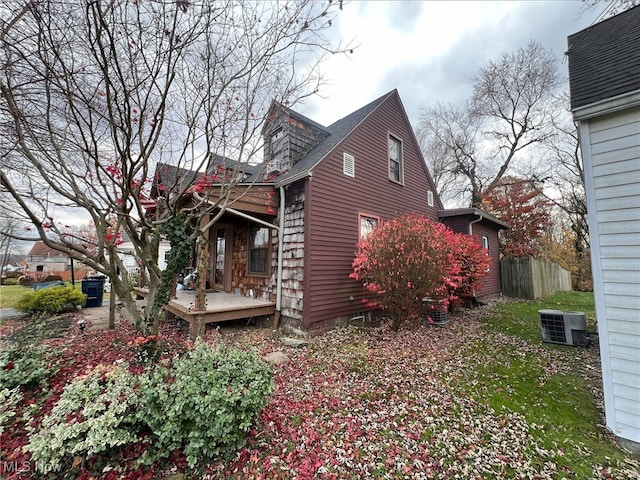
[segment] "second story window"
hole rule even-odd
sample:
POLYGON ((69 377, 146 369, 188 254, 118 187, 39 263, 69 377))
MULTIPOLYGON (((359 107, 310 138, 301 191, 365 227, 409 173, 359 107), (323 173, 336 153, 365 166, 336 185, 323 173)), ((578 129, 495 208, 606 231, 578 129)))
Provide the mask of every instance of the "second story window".
POLYGON ((402 145, 402 142, 398 139, 392 136, 389 136, 389 179, 398 183, 403 183, 402 145))

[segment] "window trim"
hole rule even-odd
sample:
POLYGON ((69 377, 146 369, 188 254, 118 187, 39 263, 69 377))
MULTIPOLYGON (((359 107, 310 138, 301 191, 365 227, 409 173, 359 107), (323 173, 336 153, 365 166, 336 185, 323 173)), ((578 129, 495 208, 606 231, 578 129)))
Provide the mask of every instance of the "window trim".
POLYGON ((262 225, 254 224, 250 224, 247 230, 247 251, 246 272, 247 276, 262 277, 268 277, 271 275, 272 265, 272 229, 262 225), (251 254, 252 250, 267 250, 267 263, 265 272, 251 271, 251 254), (253 228, 259 229, 267 229, 268 233, 267 248, 251 248, 251 234, 253 228))
POLYGON ((433 191, 429 190, 428 189, 427 196, 427 202, 429 207, 433 207, 434 205, 434 195, 433 191))
POLYGON ((388 131, 387 140, 387 150, 388 172, 388 177, 391 182, 401 185, 404 185, 404 173, 403 150, 403 143, 402 139, 398 136, 388 131), (398 153, 399 158, 397 162, 399 166, 399 179, 397 180, 392 177, 392 170, 391 168, 392 162, 390 153, 392 140, 395 140, 399 144, 398 153))
POLYGON ((363 237, 362 232, 362 220, 363 218, 367 218, 372 219, 376 221, 376 227, 380 224, 381 218, 379 216, 371 214, 364 212, 358 212, 358 242, 362 241, 366 237, 363 237))
POLYGON ((486 249, 487 250, 489 250, 489 237, 486 235, 482 235, 481 237, 481 241, 482 247, 486 249))

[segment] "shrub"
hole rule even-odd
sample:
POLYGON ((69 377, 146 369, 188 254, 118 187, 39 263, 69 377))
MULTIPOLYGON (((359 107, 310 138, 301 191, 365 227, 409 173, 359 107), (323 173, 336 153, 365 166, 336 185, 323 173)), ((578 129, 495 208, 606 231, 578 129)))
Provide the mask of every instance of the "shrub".
POLYGON ((21 344, 12 344, 0 352, 0 389, 11 389, 18 387, 32 388, 41 384, 51 375, 56 372, 50 366, 48 351, 46 347, 42 346, 32 346, 21 344))
POLYGON ((23 396, 18 387, 12 389, 6 388, 0 388, 0 435, 2 435, 5 426, 9 424, 10 419, 15 416, 15 411, 17 406, 22 400, 23 396))
POLYGON ((250 426, 255 422, 273 390, 273 370, 257 355, 253 353, 221 348, 215 350, 198 340, 195 347, 185 356, 175 361, 171 369, 160 365, 148 376, 143 377, 138 391, 141 403, 137 418, 151 429, 154 451, 147 452, 142 461, 149 464, 179 448, 183 450, 190 469, 222 455, 233 452, 245 444, 250 426))
POLYGON ((77 305, 84 306, 86 301, 86 296, 82 293, 72 287, 65 287, 62 286, 46 288, 33 292, 28 292, 18 299, 17 308, 22 311, 30 313, 38 312, 51 313, 59 313, 65 311, 74 310, 77 305))
POLYGON ((19 280, 16 278, 3 278, 2 281, 2 285, 8 286, 12 286, 19 285, 19 280))
POLYGON ((29 444, 24 448, 32 453, 32 459, 44 472, 60 471, 64 463, 70 465, 75 455, 86 459, 92 455, 107 451, 113 448, 138 441, 134 420, 137 401, 134 390, 135 378, 124 366, 106 367, 99 365, 89 374, 75 379, 65 387, 61 396, 49 415, 44 416, 41 426, 37 431, 31 430, 29 434, 29 444))
POLYGON ((365 289, 374 296, 366 301, 368 306, 381 308, 389 313, 393 321, 395 331, 406 318, 419 318, 422 312, 424 298, 447 306, 465 292, 471 291, 477 279, 486 273, 489 264, 485 251, 468 236, 454 233, 442 224, 430 220, 423 215, 413 213, 383 222, 360 243, 353 264, 353 272, 350 277, 363 282, 365 289))

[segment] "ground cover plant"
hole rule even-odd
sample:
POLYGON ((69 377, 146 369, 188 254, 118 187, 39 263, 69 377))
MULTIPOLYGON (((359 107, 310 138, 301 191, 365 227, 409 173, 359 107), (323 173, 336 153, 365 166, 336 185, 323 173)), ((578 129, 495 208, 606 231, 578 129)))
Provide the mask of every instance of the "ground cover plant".
MULTIPOLYGON (((593 296, 569 293, 538 302, 502 301, 477 309, 457 309, 446 326, 403 327, 394 333, 388 324, 376 329, 341 328, 309 341, 309 346, 296 349, 283 346, 272 334, 261 329, 208 329, 205 342, 243 350, 255 349, 264 354, 283 352, 289 359, 275 366, 275 390, 256 422, 250 427, 247 444, 228 455, 212 456, 193 478, 361 479, 366 478, 449 479, 488 478, 589 479, 593 478, 640 479, 638 460, 618 449, 603 428, 598 344, 585 348, 563 347, 541 343, 537 317, 538 308, 564 308, 585 310, 593 322, 593 296)), ((139 361, 142 344, 131 327, 121 322, 115 331, 81 333, 72 326, 70 339, 45 341, 46 345, 64 349, 57 358, 58 371, 48 380, 49 392, 23 389, 24 401, 16 401, 15 394, 7 393, 9 407, 0 416, 4 425, 0 446, 2 459, 20 465, 36 466, 32 456, 21 448, 29 442, 27 424, 37 427, 78 372, 113 371, 128 363, 132 375, 144 367, 139 361)), ((147 466, 139 464, 146 448, 144 441, 66 462, 68 478, 150 478, 192 472, 183 447, 147 466)), ((179 323, 168 323, 163 326, 159 364, 171 364, 172 352, 190 348, 179 323)), ((6 478, 20 478, 34 472, 6 472, 6 478)), ((62 478, 59 472, 49 478, 62 478)))

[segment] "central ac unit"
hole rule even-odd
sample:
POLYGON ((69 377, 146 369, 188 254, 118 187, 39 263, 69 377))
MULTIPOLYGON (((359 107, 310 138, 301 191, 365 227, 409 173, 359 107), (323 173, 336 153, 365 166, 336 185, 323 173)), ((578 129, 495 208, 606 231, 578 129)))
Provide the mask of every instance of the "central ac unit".
POLYGON ((571 312, 556 310, 539 310, 541 332, 543 341, 550 343, 579 346, 588 346, 590 342, 589 334, 587 330, 586 321, 586 315, 582 312, 571 312))

